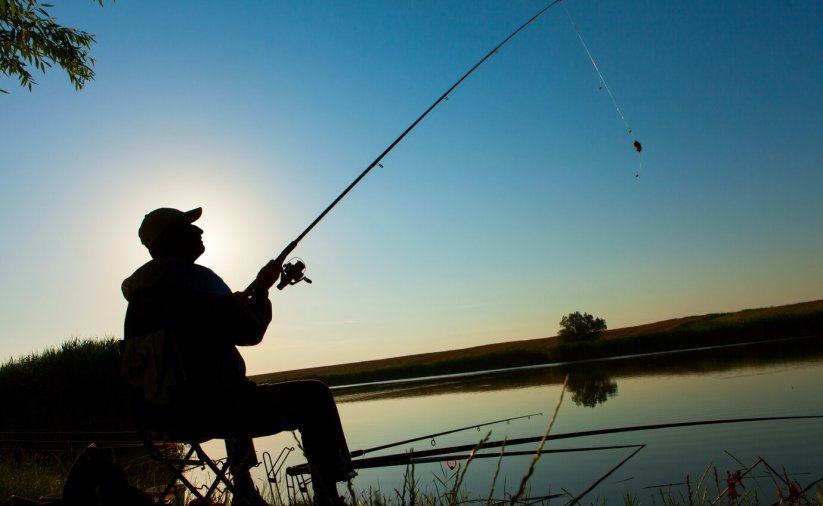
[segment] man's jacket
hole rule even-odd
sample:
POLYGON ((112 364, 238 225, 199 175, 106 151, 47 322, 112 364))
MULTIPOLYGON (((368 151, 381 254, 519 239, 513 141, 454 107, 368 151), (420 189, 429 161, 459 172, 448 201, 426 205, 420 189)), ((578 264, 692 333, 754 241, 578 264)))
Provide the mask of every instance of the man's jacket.
POLYGON ((126 381, 145 381, 144 390, 149 398, 155 391, 159 397, 147 400, 162 404, 170 401, 163 387, 196 392, 201 387, 210 391, 245 381, 245 364, 236 346, 259 344, 272 317, 271 305, 267 297, 249 299, 234 295, 224 281, 211 270, 199 265, 176 259, 151 259, 123 282, 121 291, 128 302, 124 331, 127 352, 124 356, 123 370, 126 381), (172 377, 162 368, 173 362, 182 368, 182 375, 172 377), (156 349, 141 347, 142 351, 129 350, 129 342, 138 338, 156 349), (172 337, 174 349, 170 352, 167 344, 158 345, 158 336, 172 337))

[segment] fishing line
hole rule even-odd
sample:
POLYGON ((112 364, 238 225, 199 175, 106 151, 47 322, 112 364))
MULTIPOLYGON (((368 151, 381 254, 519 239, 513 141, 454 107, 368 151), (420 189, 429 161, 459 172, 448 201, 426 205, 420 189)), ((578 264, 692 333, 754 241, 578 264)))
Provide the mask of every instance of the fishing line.
POLYGON ((567 16, 576 35, 584 49, 594 69, 598 76, 600 89, 606 91, 617 113, 624 125, 628 134, 632 140, 632 146, 635 151, 639 153, 639 167, 634 177, 639 177, 642 168, 643 160, 642 146, 635 136, 633 130, 629 124, 614 95, 611 89, 608 85, 602 72, 588 46, 579 28, 567 7, 563 4, 562 6, 567 16))

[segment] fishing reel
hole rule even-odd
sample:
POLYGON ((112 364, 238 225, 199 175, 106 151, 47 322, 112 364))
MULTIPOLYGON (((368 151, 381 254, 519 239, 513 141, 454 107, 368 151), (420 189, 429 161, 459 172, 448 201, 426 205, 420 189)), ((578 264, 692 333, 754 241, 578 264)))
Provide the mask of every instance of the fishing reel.
POLYGON ((287 286, 296 284, 301 281, 311 284, 312 280, 305 276, 306 266, 302 260, 298 258, 294 258, 289 262, 283 265, 281 272, 280 280, 277 286, 278 290, 282 290, 287 286))

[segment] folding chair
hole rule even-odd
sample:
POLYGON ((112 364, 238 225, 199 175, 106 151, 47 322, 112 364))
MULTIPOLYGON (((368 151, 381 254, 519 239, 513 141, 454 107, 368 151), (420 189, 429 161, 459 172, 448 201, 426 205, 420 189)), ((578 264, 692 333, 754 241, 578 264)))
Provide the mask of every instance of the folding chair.
POLYGON ((226 439, 230 436, 202 433, 198 433, 196 429, 183 431, 178 428, 169 429, 167 423, 154 415, 158 406, 168 405, 174 398, 174 393, 184 386, 186 379, 185 371, 173 338, 166 332, 157 332, 119 342, 121 357, 121 376, 125 382, 134 412, 135 427, 139 437, 151 459, 167 466, 171 473, 171 478, 154 502, 164 505, 169 494, 177 488, 177 482, 182 483, 191 494, 200 499, 209 500, 221 487, 235 495, 236 490, 229 476, 228 459, 217 460, 209 457, 202 447, 202 443, 212 439, 226 439), (197 486, 185 476, 186 472, 197 468, 208 469, 215 475, 209 485, 197 486))

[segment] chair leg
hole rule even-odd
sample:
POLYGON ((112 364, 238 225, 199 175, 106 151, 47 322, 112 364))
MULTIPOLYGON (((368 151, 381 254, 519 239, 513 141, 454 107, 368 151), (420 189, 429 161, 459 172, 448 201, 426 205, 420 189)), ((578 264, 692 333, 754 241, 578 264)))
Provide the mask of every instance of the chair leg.
POLYGON ((183 457, 170 457, 163 454, 161 449, 152 441, 145 441, 149 456, 157 462, 165 463, 173 475, 156 502, 160 505, 166 496, 174 489, 178 481, 184 485, 188 491, 198 499, 207 500, 211 498, 221 485, 233 495, 237 495, 237 490, 229 476, 229 464, 227 459, 220 465, 208 456, 201 446, 199 442, 181 442, 189 447, 183 457), (186 471, 198 467, 202 469, 207 468, 215 475, 204 494, 201 488, 193 484, 185 475, 186 471))
POLYGON ((312 498, 309 490, 309 486, 311 483, 311 479, 310 475, 287 475, 287 493, 290 504, 300 501, 308 504, 312 504, 312 498))
POLYGON ((192 484, 184 475, 187 466, 198 463, 191 458, 195 451, 195 447, 190 447, 186 454, 182 459, 165 457, 153 444, 152 447, 153 451, 148 452, 156 460, 164 462, 167 464, 172 473, 172 478, 158 498, 158 503, 161 504, 172 490, 176 488, 175 485, 179 481, 192 493, 200 499, 204 498, 197 487, 192 484))
POLYGON ((205 496, 207 498, 211 497, 214 492, 216 491, 218 486, 222 483, 229 492, 233 495, 237 495, 237 491, 232 480, 228 476, 229 463, 227 459, 220 467, 210 458, 204 452, 199 443, 195 443, 191 446, 197 454, 199 459, 207 466, 211 469, 215 476, 212 484, 209 488, 205 496))

